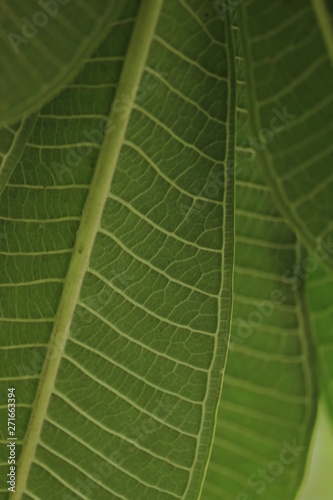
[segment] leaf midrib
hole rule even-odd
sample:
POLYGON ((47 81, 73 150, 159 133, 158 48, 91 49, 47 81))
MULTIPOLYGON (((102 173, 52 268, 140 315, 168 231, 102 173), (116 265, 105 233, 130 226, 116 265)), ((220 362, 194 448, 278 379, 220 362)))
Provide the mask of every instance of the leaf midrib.
POLYGON ((114 101, 115 105, 124 96, 131 96, 126 114, 112 107, 107 125, 112 126, 112 136, 106 132, 101 148, 95 171, 85 205, 72 256, 55 320, 54 325, 37 392, 18 467, 18 471, 15 498, 19 500, 24 492, 29 472, 35 453, 51 395, 68 335, 70 326, 78 299, 103 211, 108 195, 119 156, 124 139, 136 92, 141 79, 161 9, 163 0, 143 0, 140 7, 128 49, 114 101))

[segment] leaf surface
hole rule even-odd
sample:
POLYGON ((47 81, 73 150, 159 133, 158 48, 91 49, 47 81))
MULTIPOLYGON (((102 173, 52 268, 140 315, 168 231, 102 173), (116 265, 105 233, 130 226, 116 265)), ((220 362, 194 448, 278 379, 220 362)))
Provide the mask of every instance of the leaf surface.
POLYGON ((327 406, 331 417, 333 420, 333 332, 332 328, 333 314, 332 304, 333 276, 321 267, 319 262, 310 257, 307 268, 308 279, 307 292, 307 297, 309 306, 317 358, 320 383, 324 398, 325 403, 327 406))
POLYGON ((0 45, 1 61, 0 90, 1 99, 0 110, 0 124, 12 123, 37 110, 60 90, 72 78, 82 64, 82 59, 90 55, 109 29, 110 21, 116 22, 123 14, 127 3, 114 0, 97 0, 91 3, 84 0, 35 0, 27 2, 7 0, 1 2, 1 29, 0 45))
MULTIPOLYGON (((267 3, 260 0, 244 2, 240 8, 241 17, 240 32, 243 38, 249 97, 249 108, 253 134, 251 142, 257 152, 260 165, 271 188, 280 211, 292 225, 306 247, 312 252, 319 243, 331 244, 332 216, 333 211, 332 190, 333 178, 331 168, 333 157, 332 139, 333 123, 333 93, 331 84, 333 73, 331 54, 331 37, 330 27, 319 24, 311 1, 298 0, 282 4, 278 1, 267 3)), ((333 268, 333 251, 326 263, 328 267, 333 268)), ((326 9, 320 0, 317 4, 326 9)))
POLYGON ((26 118, 13 126, 6 125, 0 129, 0 196, 14 169, 20 158, 35 122, 37 115, 33 115, 28 118, 26 118))
MULTIPOLYGON (((235 226, 236 253, 235 257, 234 300, 231 339, 213 449, 201 500, 248 500, 261 496, 267 500, 294 499, 303 477, 307 454, 316 414, 317 397, 315 365, 305 297, 305 282, 296 280, 293 276, 294 268, 304 261, 304 253, 294 233, 278 210, 259 167, 256 152, 249 143, 251 136, 244 85, 244 65, 241 51, 238 52, 238 74, 236 191, 235 226)), ((236 41, 239 30, 235 24, 234 29, 236 41)))
MULTIPOLYGON (((234 178, 225 168, 234 162, 235 140, 235 70, 232 44, 225 45, 232 32, 227 20, 225 29, 218 18, 207 20, 205 13, 212 7, 210 2, 144 0, 137 14, 137 3, 127 2, 126 14, 115 23, 107 37, 72 84, 41 110, 22 157, 0 199, 1 231, 7 236, 0 249, 1 337, 5 361, 1 366, 1 395, 5 394, 8 383, 15 384, 17 397, 17 452, 20 456, 15 499, 134 498, 161 500, 180 498, 192 499, 198 496, 210 451, 228 341, 232 302, 234 178)), ((7 498, 6 485, 2 485, 2 498, 7 498)), ((8 467, 3 456, 2 468, 8 467)))

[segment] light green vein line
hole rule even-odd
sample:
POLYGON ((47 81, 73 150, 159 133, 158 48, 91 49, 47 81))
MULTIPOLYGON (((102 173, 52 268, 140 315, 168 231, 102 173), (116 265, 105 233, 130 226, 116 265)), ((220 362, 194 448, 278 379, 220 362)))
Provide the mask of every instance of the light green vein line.
MULTIPOLYGON (((116 493, 98 480, 89 474, 89 472, 81 467, 76 463, 50 447, 44 442, 41 439, 40 446, 59 459, 72 467, 76 470, 80 472, 90 481, 96 484, 106 492, 105 495, 110 492, 113 497, 116 493)), ((99 488, 99 493, 101 490, 99 488)))
MULTIPOLYGON (((110 120, 115 126, 114 133, 103 141, 91 186, 83 212, 81 224, 79 228, 71 262, 68 271, 59 305, 51 338, 50 345, 42 373, 26 435, 26 440, 23 447, 18 467, 15 500, 20 500, 24 491, 31 465, 33 461, 50 398, 55 382, 60 362, 86 270, 88 265, 94 242, 110 187, 126 131, 131 110, 125 115, 111 109, 110 120)), ((114 102, 118 103, 121 95, 134 95, 136 90, 139 86, 155 29, 162 5, 162 0, 142 0, 126 56, 119 84, 114 102)))
POLYGON ((333 280, 333 276, 329 274, 328 274, 315 279, 313 279, 307 280, 307 288, 316 287, 320 285, 331 284, 333 280))
MULTIPOLYGON (((286 57, 289 53, 294 53, 298 50, 303 49, 307 50, 307 44, 309 47, 313 40, 317 35, 318 30, 316 25, 309 34, 309 36, 302 38, 298 43, 294 43, 286 46, 285 48, 278 52, 273 54, 272 61, 275 64, 282 59, 286 57)), ((254 67, 264 66, 268 64, 269 61, 266 54, 262 59, 260 59, 254 63, 254 67)))
POLYGON ((76 221, 80 221, 82 217, 72 216, 68 216, 60 217, 49 219, 39 219, 19 218, 15 218, 7 216, 0 216, 0 220, 10 221, 15 223, 19 222, 34 223, 47 224, 51 224, 57 222, 76 221))
POLYGON ((332 102, 333 98, 333 94, 330 92, 326 98, 316 103, 316 105, 308 109, 305 109, 303 113, 296 118, 291 121, 288 125, 288 129, 289 131, 296 126, 304 123, 309 119, 313 118, 314 114, 315 115, 332 102))
POLYGON ((66 88, 66 90, 71 89, 99 89, 104 88, 102 89, 109 88, 115 88, 118 86, 117 85, 112 83, 106 84, 87 84, 81 83, 79 84, 69 84, 66 88))
MULTIPOLYGON (((302 437, 302 441, 307 449, 310 445, 311 434, 308 430, 313 428, 315 422, 317 410, 317 404, 318 397, 317 390, 316 377, 313 376, 313 371, 308 367, 316 365, 315 354, 315 346, 313 345, 310 327, 310 320, 308 316, 307 306, 305 294, 305 281, 302 280, 299 288, 294 293, 295 302, 297 306, 298 322, 300 329, 299 341, 301 352, 304 352, 303 372, 305 391, 307 398, 304 412, 303 413, 303 421, 300 427, 299 432, 302 437)), ((303 462, 303 466, 298 470, 295 469, 293 477, 290 481, 290 488, 295 488, 297 481, 301 480, 306 461, 306 453, 299 459, 303 462)), ((302 246, 299 241, 296 250, 296 265, 300 266, 307 254, 306 250, 302 246)))
POLYGON ((214 494, 217 498, 225 500, 235 500, 235 499, 234 495, 230 495, 224 488, 219 485, 211 483, 209 480, 205 480, 205 489, 214 494))
POLYGON ((312 316, 315 318, 323 318, 333 313, 333 305, 331 305, 326 308, 321 310, 321 311, 312 312, 312 316))
POLYGON ((103 120, 107 120, 107 116, 106 115, 96 114, 68 114, 64 115, 44 114, 40 113, 37 117, 44 119, 52 119, 61 121, 62 120, 89 119, 93 120, 98 119, 103 120))
POLYGON ((179 395, 178 393, 168 390, 161 386, 157 385, 145 378, 130 370, 125 366, 115 361, 114 359, 107 356, 101 352, 95 349, 88 345, 81 342, 74 338, 69 337, 69 341, 79 346, 88 351, 93 353, 112 364, 116 366, 128 374, 143 382, 158 391, 177 397, 180 401, 184 401, 193 405, 201 405, 201 403, 179 395))
POLYGON ((210 120, 222 125, 226 126, 226 122, 212 116, 203 108, 196 102, 191 99, 176 88, 165 78, 159 73, 148 66, 146 68, 146 72, 152 75, 159 80, 172 92, 179 96, 185 102, 193 106, 210 120))
POLYGON ((209 70, 205 68, 196 61, 191 59, 184 54, 168 43, 162 38, 155 34, 154 39, 156 41, 163 46, 169 51, 180 58, 180 59, 185 61, 192 66, 196 67, 197 68, 206 75, 213 78, 227 83, 228 82, 228 78, 224 76, 218 75, 209 71, 209 70))
POLYGON ((25 282, 11 283, 0 283, 0 288, 15 287, 13 288, 19 287, 37 285, 39 285, 47 283, 63 283, 65 279, 57 278, 48 278, 46 279, 34 280, 25 282))
POLYGON ((318 23, 321 29, 320 30, 323 37, 329 54, 333 65, 333 40, 332 21, 331 17, 325 4, 325 0, 312 0, 312 4, 317 18, 318 23))
POLYGON ((7 322, 11 322, 16 323, 14 322, 21 323, 44 323, 53 322, 54 320, 54 318, 8 318, 0 317, 0 322, 2 321, 7 322))
MULTIPOLYGON (((222 477, 225 477, 228 481, 231 478, 239 484, 246 488, 248 488, 249 484, 248 483, 248 478, 249 477, 244 474, 238 472, 234 469, 230 469, 225 465, 221 466, 214 463, 210 463, 210 468, 216 472, 222 477)), ((269 500, 271 499, 267 499, 267 494, 265 500, 269 500)))
POLYGON ((276 450, 280 451, 281 447, 281 442, 277 439, 272 438, 266 435, 261 434, 255 430, 230 420, 224 415, 224 418, 218 419, 217 426, 223 433, 225 430, 229 430, 237 435, 241 434, 252 440, 256 443, 261 442, 266 446, 274 448, 276 450))
POLYGON ((280 216, 276 216, 267 214, 263 214, 255 212, 250 212, 250 211, 237 208, 236 211, 236 215, 241 215, 245 217, 254 218, 259 220, 266 221, 274 223, 281 223, 285 224, 285 220, 284 218, 280 216))
MULTIPOLYGON (((195 452, 194 462, 183 498, 191 500, 196 494, 200 499, 212 451, 218 412, 218 402, 221 398, 222 388, 224 383, 227 355, 230 343, 231 322, 233 307, 233 291, 235 235, 234 223, 235 217, 235 186, 233 173, 229 173, 225 162, 224 167, 225 180, 224 191, 225 208, 221 228, 223 242, 222 251, 222 262, 219 305, 218 312, 218 322, 215 337, 213 357, 208 374, 208 382, 204 402, 201 427, 198 441, 195 452), (201 476, 199 484, 194 477, 195 473, 201 476), (202 453, 206 460, 198 459, 202 453), (212 408, 210 415, 208 409, 210 404, 212 408), (206 442, 210 442, 207 448, 206 442)), ((232 33, 230 13, 227 11, 224 23, 226 38, 228 69, 228 93, 227 112, 226 151, 225 160, 234 163, 236 151, 236 70, 234 56, 234 42, 232 33)))
MULTIPOLYGON (((241 243, 247 244, 255 246, 260 246, 269 249, 281 250, 290 251, 290 250, 294 251, 295 249, 295 244, 289 243, 285 243, 271 242, 269 241, 256 239, 245 236, 240 235, 236 235, 236 242, 241 243)), ((237 212, 237 208, 236 211, 236 215, 238 215, 237 212)))
MULTIPOLYGON (((299 329, 297 328, 285 328, 269 325, 271 324, 265 324, 264 322, 264 324, 256 326, 256 331, 258 332, 262 331, 273 335, 286 336, 288 337, 293 336, 298 336, 299 334, 299 329)), ((233 326, 242 325, 242 323, 240 323, 239 318, 235 317, 237 318, 233 318, 233 326)))
MULTIPOLYGON (((247 295, 235 294, 234 295, 234 299, 244 304, 254 306, 257 305, 255 304, 265 299, 259 297, 248 297, 247 295)), ((296 314, 296 306, 294 305, 278 303, 275 303, 275 308, 279 310, 289 312, 293 314, 296 314)))
POLYGON ((293 169, 292 169, 286 174, 285 174, 279 178, 283 182, 288 181, 294 177, 304 172, 307 168, 312 166, 316 163, 330 155, 333 151, 333 147, 331 145, 327 148, 322 149, 314 155, 310 157, 300 165, 295 165, 293 169))
MULTIPOLYGON (((74 434, 68 429, 64 428, 59 422, 54 421, 51 417, 47 416, 45 420, 47 422, 57 429, 61 430, 61 431, 74 440, 80 444, 91 452, 97 455, 101 458, 106 462, 111 465, 117 469, 119 467, 116 463, 111 461, 105 456, 96 449, 90 445, 88 444, 86 440, 84 441, 78 436, 74 434)), ((117 497, 122 499, 127 500, 125 497, 121 496, 117 497)), ((127 473, 126 469, 124 472, 127 473)))
MULTIPOLYGON (((267 458, 263 456, 253 452, 245 448, 245 446, 239 446, 238 444, 234 443, 230 440, 224 439, 219 437, 215 437, 214 441, 214 445, 222 449, 226 449, 230 451, 235 455, 243 457, 247 457, 252 464, 256 464, 257 463, 263 466, 267 466, 267 458)), ((219 466, 221 464, 216 464, 219 466)))
MULTIPOLYGON (((53 394, 64 401, 68 406, 89 421, 110 435, 115 436, 128 443, 132 445, 136 448, 161 461, 171 464, 176 468, 183 470, 188 470, 188 468, 180 465, 173 464, 170 460, 165 457, 160 456, 148 449, 142 446, 136 441, 131 439, 127 436, 116 431, 108 427, 96 419, 70 400, 69 398, 57 390, 55 389, 53 394)), ((178 429, 180 436, 183 432, 178 429)), ((197 438, 193 436, 193 440, 197 438)), ((163 425, 167 425, 164 422, 163 425)))
MULTIPOLYGON (((43 463, 38 460, 38 459, 34 458, 33 462, 41 468, 45 470, 46 471, 60 483, 68 489, 84 500, 87 500, 86 497, 82 496, 79 491, 75 489, 60 476, 53 470, 48 467, 43 463)), ((24 494, 24 489, 20 494, 20 495, 24 494)), ((16 491, 17 493, 17 488, 16 491)))
POLYGON ((224 409, 231 412, 243 416, 241 417, 247 416, 263 421, 283 427, 295 431, 299 431, 299 423, 297 422, 294 424, 290 424, 290 420, 285 421, 278 417, 273 414, 271 415, 267 413, 262 412, 243 405, 239 405, 225 400, 224 403, 224 409))
MULTIPOLYGON (((158 422, 163 426, 167 427, 175 431, 181 435, 183 434, 183 430, 176 427, 168 423, 164 420, 149 412, 145 410, 133 401, 99 378, 94 375, 78 362, 73 358, 64 353, 63 358, 76 367, 80 372, 100 386, 105 388, 107 391, 111 392, 118 397, 137 410, 142 414, 158 422)), ((155 457, 159 459, 164 460, 162 456, 152 452, 146 448, 136 445, 141 449, 145 451, 155 457)), ((180 468, 184 470, 189 470, 188 468, 180 465, 171 461, 168 462, 176 467, 180 468)), ((191 434, 187 433, 186 435, 190 436, 194 439, 196 439, 196 435, 191 434)))
POLYGON ((317 196, 320 192, 329 188, 331 193, 331 186, 330 186, 333 182, 333 174, 331 174, 325 178, 325 180, 317 184, 316 187, 309 192, 305 195, 298 199, 293 203, 294 207, 297 207, 305 202, 310 200, 317 196))
MULTIPOLYGON (((236 186, 242 186, 247 188, 265 191, 269 191, 270 193, 270 188, 267 186, 259 184, 254 184, 253 182, 238 180, 236 180, 236 186)), ((254 151, 250 148, 247 150, 250 152, 254 151)), ((241 148, 237 147, 237 151, 241 148)))
POLYGON ((25 491, 25 495, 28 497, 33 499, 34 500, 40 500, 40 498, 36 497, 30 490, 26 488, 25 491))
POLYGON ((79 300, 78 303, 82 308, 86 310, 108 326, 122 337, 131 342, 152 353, 162 357, 169 360, 178 365, 185 366, 193 370, 196 370, 207 374, 207 370, 185 362, 172 357, 162 352, 158 351, 134 338, 127 335, 110 322, 103 317, 96 311, 95 311, 86 304, 79 300))
POLYGON ((27 380, 38 379, 39 377, 39 375, 25 375, 23 376, 18 376, 0 377, 1 382, 2 381, 10 381, 17 380, 15 381, 24 380, 29 379, 27 380))
POLYGON ((47 186, 41 185, 17 184, 11 184, 7 183, 6 188, 24 189, 29 190, 29 189, 34 190, 50 191, 51 190, 62 190, 79 189, 83 189, 87 190, 91 186, 84 184, 76 184, 58 185, 60 186, 54 185, 49 185, 47 186))
POLYGON ((3 159, 0 165, 0 196, 3 191, 11 175, 13 170, 18 162, 33 128, 37 117, 37 115, 33 115, 28 118, 23 118, 19 126, 18 130, 13 132, 15 136, 11 145, 7 153, 3 155, 3 159))
MULTIPOLYGON (((315 239, 312 233, 301 218, 295 209, 290 204, 288 197, 283 189, 281 180, 278 178, 274 169, 273 158, 267 149, 262 152, 258 151, 258 162, 266 178, 269 185, 273 188, 272 195, 275 200, 277 206, 282 214, 293 222, 300 235, 304 243, 307 247, 316 245, 315 239)), ((257 131, 262 128, 259 110, 257 105, 258 99, 256 93, 256 87, 254 79, 252 52, 249 42, 248 26, 249 24, 247 17, 246 6, 242 5, 239 10, 240 14, 240 20, 242 29, 240 31, 241 45, 246 56, 248 63, 246 68, 247 78, 249 83, 248 88, 248 100, 252 122, 252 128, 257 131)), ((321 104, 315 107, 320 108, 321 104)), ((311 116, 309 112, 307 116, 311 116)), ((293 123, 294 126, 296 120, 293 123)))
POLYGON ((160 315, 149 309, 144 305, 139 303, 133 299, 123 291, 108 280, 101 274, 89 266, 86 271, 93 275, 105 284, 109 288, 117 293, 123 297, 127 302, 132 304, 139 309, 143 311, 148 315, 160 321, 175 327, 176 328, 189 331, 189 332, 196 333, 204 335, 213 336, 215 333, 207 331, 193 328, 185 324, 178 323, 171 320, 167 317, 160 316, 160 315))
POLYGON ((125 200, 117 196, 110 192, 109 198, 114 200, 125 207, 130 211, 136 215, 141 219, 160 232, 182 243, 186 246, 191 246, 198 249, 198 250, 203 251, 211 252, 216 254, 220 254, 220 250, 203 246, 201 246, 194 242, 190 241, 184 239, 178 235, 163 228, 157 225, 153 220, 148 218, 147 216, 140 212, 131 205, 125 200))
POLYGON ((122 56, 97 56, 85 60, 85 63, 88 64, 98 62, 109 62, 120 61, 124 61, 124 57, 122 56))
MULTIPOLYGON (((24 403, 16 403, 15 406, 19 408, 31 408, 32 406, 32 404, 24 403)), ((5 405, 0 405, 0 408, 3 409, 8 409, 8 405, 7 404, 5 405)))
POLYGON ((303 152, 304 148, 311 145, 315 148, 319 141, 318 140, 327 136, 332 137, 333 120, 327 123, 325 123, 325 128, 319 128, 317 132, 307 136, 305 134, 302 139, 303 140, 297 141, 293 141, 292 145, 280 149, 272 154, 274 159, 281 158, 286 158, 291 154, 296 153, 303 152))
POLYGON ((211 298, 217 299, 219 295, 210 293, 196 287, 196 286, 186 283, 174 278, 164 271, 155 266, 150 262, 143 258, 139 256, 130 249, 120 240, 114 235, 100 228, 99 233, 103 234, 109 238, 111 238, 114 242, 118 244, 120 248, 134 259, 148 267, 151 270, 166 278, 167 280, 177 284, 194 292, 202 294, 211 298))
POLYGON ((61 250, 52 250, 33 252, 10 252, 0 251, 0 255, 13 256, 24 256, 28 257, 54 255, 67 254, 72 252, 72 249, 63 249, 61 250))
MULTIPOLYGON (((39 74, 35 67, 35 65, 30 63, 24 53, 22 55, 22 51, 18 51, 16 57, 20 59, 20 63, 26 68, 27 72, 33 79, 36 83, 42 82, 39 74)), ((8 2, 2 2, 1 6, 6 15, 12 20, 12 22, 16 24, 18 30, 22 29, 21 28, 21 23, 20 19, 16 16, 15 12, 11 9, 8 2)), ((58 63, 58 67, 60 68, 62 63, 59 59, 55 59, 58 63)), ((54 60, 51 56, 50 62, 54 65, 54 60)), ((1 29, 1 34, 4 31, 1 29)), ((50 56, 49 52, 47 56, 50 56)), ((3 16, 3 11, 2 14, 3 16)))
POLYGON ((232 386, 237 387, 244 391, 249 391, 267 397, 267 401, 271 398, 276 399, 280 401, 285 402, 296 405, 297 404, 306 405, 304 404, 311 400, 305 396, 300 396, 296 394, 287 394, 280 391, 272 387, 264 387, 260 385, 257 385, 251 382, 239 379, 230 375, 225 375, 225 383, 232 386))
POLYGON ((236 265, 235 267, 235 271, 240 274, 249 275, 250 275, 255 278, 259 278, 264 279, 270 281, 274 281, 283 282, 283 276, 281 275, 266 271, 263 271, 259 269, 254 268, 248 268, 236 265))
POLYGON ((257 42, 262 41, 268 38, 276 35, 280 33, 291 25, 302 19, 303 16, 311 11, 308 5, 306 7, 301 10, 300 10, 294 15, 290 17, 289 16, 285 23, 278 23, 276 27, 277 28, 272 29, 269 31, 257 36, 250 38, 250 42, 257 42))
POLYGON ((149 164, 170 186, 186 196, 194 200, 199 200, 205 202, 219 205, 223 205, 223 202, 215 200, 211 198, 207 198, 200 196, 194 195, 185 190, 175 183, 175 181, 168 177, 160 170, 155 162, 138 146, 129 140, 125 140, 124 143, 126 145, 130 148, 136 151, 140 156, 146 160, 149 164))
POLYGON ((150 121, 164 130, 175 140, 181 144, 185 147, 190 149, 196 152, 200 158, 204 158, 216 164, 223 164, 225 161, 216 159, 205 153, 199 149, 193 144, 187 142, 178 135, 170 128, 162 122, 155 116, 142 107, 136 103, 132 106, 138 111, 148 118, 150 121))
POLYGON ((257 101, 258 108, 264 106, 273 102, 278 102, 280 99, 296 89, 300 84, 307 81, 310 75, 324 63, 328 61, 328 57, 325 53, 323 56, 315 60, 315 62, 310 65, 300 74, 296 77, 292 79, 292 80, 288 85, 284 87, 278 92, 272 95, 257 101))
POLYGON ((189 7, 189 6, 184 0, 180 0, 181 5, 184 7, 195 20, 198 25, 202 31, 204 31, 214 45, 218 45, 222 47, 226 47, 226 44, 214 39, 211 33, 208 29, 207 27, 202 21, 199 15, 189 7))
POLYGON ((84 142, 65 144, 57 145, 59 144, 40 144, 27 142, 27 146, 34 149, 43 150, 66 149, 70 149, 82 147, 91 147, 99 149, 99 145, 94 143, 88 142, 84 142))
POLYGON ((0 350, 6 350, 25 349, 41 347, 45 347, 49 344, 37 343, 33 343, 31 344, 26 344, 14 345, 4 346, 0 346, 0 350))
POLYGON ((240 345, 235 342, 233 348, 233 350, 240 353, 250 357, 254 357, 261 360, 265 362, 276 362, 284 364, 298 364, 302 363, 307 360, 305 354, 299 355, 285 355, 281 354, 262 351, 257 350, 244 345, 240 345))

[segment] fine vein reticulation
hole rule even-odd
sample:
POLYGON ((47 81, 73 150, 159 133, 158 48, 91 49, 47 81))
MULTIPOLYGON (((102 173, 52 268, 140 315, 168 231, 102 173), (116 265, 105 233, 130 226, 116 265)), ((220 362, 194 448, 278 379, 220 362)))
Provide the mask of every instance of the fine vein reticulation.
POLYGON ((22 399, 20 411, 29 423, 21 450, 15 498, 71 495, 77 498, 91 497, 130 498, 134 490, 139 499, 195 498, 199 495, 209 457, 226 356, 232 307, 234 180, 230 167, 235 156, 235 65, 229 18, 205 22, 204 5, 175 1, 168 2, 144 0, 139 7, 132 4, 113 26, 108 37, 87 62, 73 83, 41 110, 22 155, 2 196, 0 222, 7 235, 0 251, 5 264, 3 274, 2 326, 13 343, 5 355, 23 355, 15 375, 22 399), (106 471, 103 476, 91 470, 91 460, 106 471), (170 25, 169 18, 177 16, 179 27, 170 25))

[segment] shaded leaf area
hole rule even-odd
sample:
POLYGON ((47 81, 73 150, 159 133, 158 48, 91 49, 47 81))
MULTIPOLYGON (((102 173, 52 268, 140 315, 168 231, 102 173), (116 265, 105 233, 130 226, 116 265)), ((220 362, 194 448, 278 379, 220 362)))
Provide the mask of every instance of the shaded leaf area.
POLYGON ((23 116, 39 109, 41 105, 59 92, 60 88, 70 80, 79 69, 83 58, 90 55, 109 29, 110 21, 115 22, 124 17, 126 10, 131 15, 130 9, 135 10, 134 1, 128 9, 128 2, 117 2, 113 0, 97 0, 92 3, 82 0, 71 1, 67 0, 33 0, 25 3, 20 0, 2 0, 1 7, 0 49, 2 70, 0 78, 0 123, 5 124, 16 122, 23 116))
POLYGON ((312 257, 309 257, 305 265, 304 273, 308 275, 307 293, 314 340, 316 347, 316 354, 317 358, 320 383, 323 393, 325 402, 329 410, 331 418, 333 417, 333 332, 332 326, 333 314, 332 303, 333 281, 333 276, 325 271, 320 265, 320 261, 316 260, 312 257))
MULTIPOLYGON (((331 83, 333 71, 329 53, 324 41, 311 1, 298 0, 283 3, 276 1, 267 4, 261 0, 244 2, 241 8, 241 32, 244 39, 245 55, 250 96, 249 105, 252 127, 255 132, 254 144, 258 151, 258 158, 281 212, 292 225, 309 251, 313 252, 317 245, 331 242, 332 220, 332 188, 333 178, 331 168, 333 157, 332 137, 333 125, 333 95, 331 83)), ((332 268, 333 260, 331 252, 326 264, 332 268)))
MULTIPOLYGON (((231 303, 230 275, 233 255, 233 183, 219 182, 215 196, 208 196, 210 180, 223 178, 226 160, 233 161, 234 131, 228 115, 228 59, 223 26, 218 18, 207 20, 204 14, 212 2, 165 1, 135 102, 132 95, 115 94, 137 9, 130 1, 125 14, 74 81, 59 96, 43 107, 21 158, 0 200, 0 231, 7 236, 0 241, 0 273, 1 343, 5 361, 1 365, 0 394, 6 394, 8 383, 15 384, 17 399, 17 454, 20 454, 38 383, 78 229, 104 132, 113 133, 107 118, 112 103, 124 116, 132 109, 129 124, 93 247, 54 388, 50 386, 51 398, 22 498, 76 499, 133 498, 160 500, 196 497, 206 465, 226 351, 231 303)), ((6 450, 1 453, 1 498, 8 498, 6 483, 6 450)), ((56 339, 52 340, 55 356, 59 356, 56 339)))
POLYGON ((236 189, 236 244, 234 290, 234 304, 231 340, 212 454, 202 494, 202 500, 251 500, 260 496, 266 500, 293 499, 296 494, 304 473, 307 451, 314 424, 316 403, 315 375, 313 364, 313 349, 310 338, 304 295, 304 282, 294 277, 294 268, 305 259, 295 235, 276 208, 270 188, 266 184, 257 162, 257 151, 252 147, 244 85, 244 65, 239 48, 238 63, 238 91, 236 189))
POLYGON ((0 193, 1 194, 21 155, 35 122, 36 116, 33 115, 12 126, 8 125, 0 128, 0 193))

